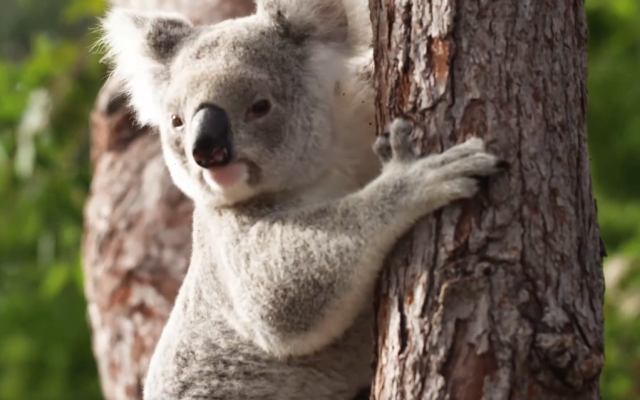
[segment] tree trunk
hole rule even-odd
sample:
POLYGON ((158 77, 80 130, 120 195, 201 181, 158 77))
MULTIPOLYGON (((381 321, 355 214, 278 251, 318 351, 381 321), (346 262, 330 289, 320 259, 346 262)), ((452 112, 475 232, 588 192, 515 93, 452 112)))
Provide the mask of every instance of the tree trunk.
POLYGON ((585 126, 586 106, 587 33, 583 0, 523 1, 371 0, 376 64, 378 126, 382 128, 394 117, 404 113, 417 122, 416 149, 424 153, 440 152, 472 136, 484 137, 490 150, 510 161, 509 172, 494 178, 477 198, 452 205, 424 219, 395 249, 382 276, 377 299, 377 368, 373 391, 374 399, 441 400, 600 399, 598 379, 603 363, 603 293, 602 258, 604 254, 592 192, 585 126))
MULTIPOLYGON (((93 332, 93 347, 98 365, 103 393, 107 400, 140 400, 142 383, 151 356, 186 271, 190 257, 192 204, 172 183, 162 158, 159 137, 147 128, 135 128, 130 110, 125 106, 123 97, 118 95, 119 83, 110 81, 102 90, 92 117, 92 149, 93 177, 90 196, 85 209, 85 234, 83 246, 83 259, 89 316, 93 332)), ((226 18, 249 14, 253 8, 253 0, 114 0, 113 4, 145 10, 163 10, 180 11, 199 23, 214 23, 226 18)))

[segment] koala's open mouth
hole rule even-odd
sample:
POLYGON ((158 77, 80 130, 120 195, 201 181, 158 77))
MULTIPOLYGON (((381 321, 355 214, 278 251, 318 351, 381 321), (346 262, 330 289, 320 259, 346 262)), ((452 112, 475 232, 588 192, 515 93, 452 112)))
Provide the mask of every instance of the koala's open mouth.
POLYGON ((210 186, 224 190, 232 188, 247 181, 248 177, 248 168, 245 162, 236 160, 224 166, 209 168, 203 170, 203 175, 205 180, 210 186))

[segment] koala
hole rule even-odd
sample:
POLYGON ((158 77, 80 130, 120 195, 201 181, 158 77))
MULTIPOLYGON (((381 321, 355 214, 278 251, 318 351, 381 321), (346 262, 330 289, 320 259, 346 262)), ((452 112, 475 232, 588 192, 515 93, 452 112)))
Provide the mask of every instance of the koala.
POLYGON ((478 179, 499 172, 503 162, 485 151, 483 140, 471 139, 435 156, 416 157, 411 143, 414 126, 406 117, 394 120, 387 135, 375 136, 371 40, 366 0, 257 0, 256 14, 207 26, 195 26, 178 14, 136 12, 112 8, 103 21, 104 39, 115 77, 122 80, 139 121, 159 129, 164 158, 175 184, 195 202, 191 264, 151 360, 143 391, 145 400, 212 399, 237 400, 349 400, 366 397, 372 376, 373 288, 385 258, 398 239, 422 217, 458 199, 472 197, 478 190, 478 179))

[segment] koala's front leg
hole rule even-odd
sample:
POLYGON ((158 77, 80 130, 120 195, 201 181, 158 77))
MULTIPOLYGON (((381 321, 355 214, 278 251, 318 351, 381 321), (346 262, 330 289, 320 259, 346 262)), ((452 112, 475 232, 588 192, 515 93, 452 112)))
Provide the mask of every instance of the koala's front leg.
POLYGON ((385 257, 397 240, 421 217, 455 200, 472 196, 478 191, 478 178, 496 173, 502 164, 496 157, 485 152, 483 142, 475 138, 441 154, 420 159, 413 155, 409 142, 411 124, 399 119, 392 125, 390 136, 380 138, 376 148, 386 162, 382 175, 358 192, 327 204, 309 209, 276 213, 254 222, 243 238, 248 248, 256 249, 257 255, 239 257, 228 262, 235 277, 231 296, 240 324, 240 330, 264 349, 278 355, 310 353, 325 346, 348 329, 364 307, 369 305, 374 284, 385 257))

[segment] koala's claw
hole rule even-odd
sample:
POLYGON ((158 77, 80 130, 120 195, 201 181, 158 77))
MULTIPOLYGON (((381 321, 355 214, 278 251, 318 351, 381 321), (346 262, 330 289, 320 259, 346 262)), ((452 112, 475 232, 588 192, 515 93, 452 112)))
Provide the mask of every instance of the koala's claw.
POLYGON ((489 185, 489 176, 474 175, 470 176, 470 177, 476 181, 479 188, 484 189, 486 189, 489 185))
POLYGON ((510 169, 510 163, 507 161, 503 159, 499 159, 501 160, 498 160, 497 165, 496 165, 498 169, 506 171, 506 170, 510 169))
POLYGON ((393 159, 397 161, 408 161, 418 158, 414 153, 410 137, 413 132, 414 126, 412 122, 403 118, 396 118, 392 123, 390 127, 390 132, 379 136, 374 146, 374 150, 380 159, 386 163, 393 159))

